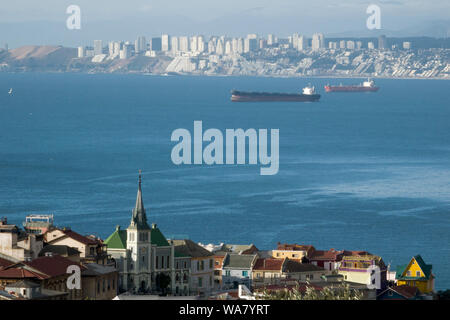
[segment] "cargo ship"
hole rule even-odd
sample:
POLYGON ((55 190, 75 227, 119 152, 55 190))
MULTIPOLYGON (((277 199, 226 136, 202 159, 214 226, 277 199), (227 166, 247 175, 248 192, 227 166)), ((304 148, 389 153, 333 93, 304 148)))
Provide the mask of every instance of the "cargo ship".
POLYGON ((234 90, 230 92, 232 93, 231 100, 233 102, 317 102, 320 98, 320 94, 316 94, 314 87, 308 86, 302 89, 302 93, 281 93, 259 92, 247 92, 234 90))
POLYGON ((333 86, 327 85, 324 87, 326 92, 375 92, 379 90, 379 87, 375 86, 375 84, 373 80, 368 79, 368 80, 363 82, 362 84, 357 85, 343 86, 345 85, 333 86))

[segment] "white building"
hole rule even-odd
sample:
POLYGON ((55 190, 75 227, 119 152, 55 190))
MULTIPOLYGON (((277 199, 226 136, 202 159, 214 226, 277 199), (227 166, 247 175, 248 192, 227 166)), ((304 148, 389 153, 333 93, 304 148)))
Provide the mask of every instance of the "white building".
POLYGON ((179 50, 179 41, 178 37, 171 37, 171 51, 176 54, 179 50))
POLYGON ((171 40, 169 35, 167 34, 163 34, 161 37, 161 44, 162 50, 163 52, 167 52, 170 51, 170 40, 171 40))
POLYGON ((103 53, 103 44, 102 40, 94 40, 94 55, 99 55, 103 53))
POLYGON ((186 52, 188 52, 190 48, 189 47, 189 38, 186 36, 182 36, 180 37, 179 38, 179 51, 186 52))
POLYGON ((324 49, 325 47, 325 42, 324 35, 321 33, 317 33, 313 35, 312 40, 312 49, 315 50, 324 49))
POLYGON ((81 46, 79 47, 78 48, 78 58, 83 58, 85 55, 84 48, 85 47, 81 46))

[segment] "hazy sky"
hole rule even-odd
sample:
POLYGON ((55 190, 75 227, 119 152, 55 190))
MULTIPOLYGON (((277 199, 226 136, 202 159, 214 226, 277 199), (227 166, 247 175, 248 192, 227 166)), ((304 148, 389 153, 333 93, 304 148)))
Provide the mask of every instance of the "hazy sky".
POLYGON ((28 44, 51 44, 76 45, 96 39, 110 40, 121 39, 132 39, 141 34, 148 37, 163 33, 178 34, 226 34, 231 36, 252 33, 266 34, 273 33, 283 36, 296 32, 309 35, 315 32, 331 33, 368 31, 366 27, 366 9, 369 4, 377 4, 381 9, 381 17, 382 29, 396 31, 406 31, 416 28, 424 28, 433 21, 450 21, 450 0, 309 0, 227 0, 223 1, 205 0, 120 0, 16 0, 3 2, 0 7, 0 44, 7 42, 12 46, 28 44), (71 31, 66 29, 65 22, 67 18, 66 9, 71 3, 81 7, 81 30, 71 31))

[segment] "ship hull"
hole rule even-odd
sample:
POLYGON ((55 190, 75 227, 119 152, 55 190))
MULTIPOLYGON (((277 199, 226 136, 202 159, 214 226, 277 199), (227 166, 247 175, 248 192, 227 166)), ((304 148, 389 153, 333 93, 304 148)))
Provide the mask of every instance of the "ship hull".
POLYGON ((257 93, 253 93, 239 92, 237 93, 233 93, 231 97, 231 102, 317 102, 320 98, 320 94, 313 94, 309 95, 303 94, 289 94, 257 93))
POLYGON ((379 90, 379 87, 372 87, 354 86, 326 86, 324 87, 326 92, 375 92, 379 90))

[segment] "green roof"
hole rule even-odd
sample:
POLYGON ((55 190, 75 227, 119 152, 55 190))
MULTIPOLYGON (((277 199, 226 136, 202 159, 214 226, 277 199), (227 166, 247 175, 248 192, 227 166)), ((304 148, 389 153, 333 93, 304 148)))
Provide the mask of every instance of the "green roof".
MULTIPOLYGON (((121 230, 119 225, 114 232, 106 239, 104 243, 106 244, 108 248, 115 249, 127 249, 127 230, 121 230)), ((150 232, 151 244, 158 246, 170 246, 170 245, 160 230, 153 224, 150 232)))
POLYGON ((155 224, 152 225, 151 234, 151 243, 156 245, 157 246, 170 246, 170 245, 167 240, 162 233, 156 226, 155 224))
POLYGON ((409 264, 398 266, 397 265, 396 272, 396 279, 401 280, 426 280, 430 279, 432 269, 432 265, 428 264, 425 263, 423 259, 420 255, 417 255, 413 257, 417 262, 420 268, 423 272, 425 275, 425 277, 406 276, 402 276, 406 270, 406 269, 409 265, 409 264))
POLYGON ((104 243, 106 244, 108 248, 115 249, 126 249, 127 245, 127 231, 125 230, 121 230, 118 226, 115 231, 106 239, 104 243))

